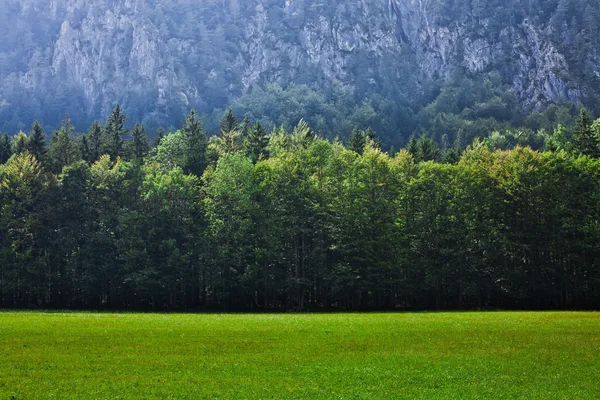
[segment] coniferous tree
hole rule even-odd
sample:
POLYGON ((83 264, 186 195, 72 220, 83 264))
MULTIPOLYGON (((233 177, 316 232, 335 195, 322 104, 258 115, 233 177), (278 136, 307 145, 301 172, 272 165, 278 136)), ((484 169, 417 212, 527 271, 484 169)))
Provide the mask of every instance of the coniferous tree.
POLYGON ((240 133, 242 138, 245 142, 251 133, 253 127, 249 117, 248 113, 246 113, 240 127, 240 133))
POLYGON ((11 157, 12 153, 10 138, 7 133, 3 133, 1 134, 0 135, 0 164, 2 164, 6 162, 11 157))
POLYGON ((358 154, 362 155, 366 144, 367 140, 366 134, 357 127, 355 127, 352 132, 349 141, 349 149, 357 153, 358 154))
POLYGON ((82 135, 78 142, 78 143, 81 159, 86 161, 86 162, 90 163, 90 159, 92 158, 89 144, 89 140, 87 135, 82 135))
POLYGON ((42 127, 38 121, 35 121, 33 125, 29 137, 28 135, 27 149, 31 155, 33 155, 40 163, 44 163, 46 159, 47 150, 46 145, 46 136, 44 132, 42 127))
POLYGON ((140 124, 136 124, 131 134, 132 138, 130 145, 130 154, 133 160, 137 162, 142 162, 148 154, 149 150, 149 144, 147 135, 144 126, 140 124))
POLYGON ((20 131, 17 135, 13 136, 11 140, 12 153, 16 155, 22 154, 28 151, 28 140, 27 136, 24 132, 20 131))
POLYGON ((102 140, 103 132, 101 124, 97 121, 94 121, 91 126, 88 132, 86 139, 88 150, 88 158, 84 158, 84 160, 91 164, 95 162, 100 158, 102 150, 102 140))
POLYGON ((238 122, 236 118, 231 109, 228 109, 220 123, 220 127, 221 131, 222 134, 229 133, 237 130, 238 128, 238 122))
POLYGON ((269 139, 265 130, 258 120, 255 125, 250 129, 247 139, 247 145, 248 153, 251 159, 256 162, 265 158, 267 153, 266 150, 269 143, 269 139))
POLYGON ((369 127, 365 132, 365 135, 368 141, 372 143, 372 144, 375 148, 380 149, 381 147, 381 142, 379 138, 377 137, 376 133, 373 129, 369 127))
POLYGON ((572 146, 574 152, 596 158, 600 158, 600 147, 598 139, 595 134, 592 127, 592 121, 585 110, 581 110, 575 129, 573 133, 572 146))
POLYGON ((154 141, 154 146, 155 148, 159 146, 160 144, 162 139, 166 136, 166 132, 164 128, 163 127, 159 127, 157 131, 156 137, 154 141))
POLYGON ((420 162, 433 161, 438 162, 442 160, 442 153, 438 146, 433 139, 422 136, 417 142, 418 152, 418 158, 420 162))
POLYGON ((460 158, 460 152, 455 148, 449 148, 444 155, 444 162, 448 164, 455 164, 459 162, 460 158))
POLYGON ((412 136, 409 141, 408 145, 407 146, 407 152, 412 155, 415 162, 420 162, 419 147, 416 138, 412 136))
POLYGON ((208 164, 207 159, 207 153, 208 139, 202 127, 202 124, 195 111, 196 110, 191 110, 183 124, 182 130, 186 137, 187 141, 187 146, 185 158, 185 166, 184 170, 188 173, 201 177, 208 164))
POLYGON ((81 155, 73 136, 74 128, 68 115, 67 115, 63 121, 60 130, 54 133, 51 137, 48 154, 50 158, 54 173, 59 173, 63 168, 70 165, 79 160, 81 155))
POLYGON ((103 153, 110 155, 113 160, 122 155, 124 139, 122 138, 127 134, 127 130, 125 127, 126 117, 123 113, 119 104, 117 104, 108 119, 104 128, 103 141, 103 153))
POLYGON ((292 141, 294 145, 303 147, 308 148, 312 142, 316 139, 316 134, 308 123, 302 118, 294 129, 292 136, 292 141))

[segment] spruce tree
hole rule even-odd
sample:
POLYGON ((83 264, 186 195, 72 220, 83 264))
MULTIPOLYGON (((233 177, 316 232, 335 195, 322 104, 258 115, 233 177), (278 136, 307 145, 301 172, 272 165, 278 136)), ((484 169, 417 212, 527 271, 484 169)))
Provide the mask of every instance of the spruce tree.
POLYGON ((589 117, 586 111, 582 109, 573 133, 572 146, 574 153, 580 154, 596 158, 600 158, 600 145, 592 127, 592 121, 589 117))
POLYGON ((231 109, 228 109, 225 115, 221 121, 220 124, 221 133, 223 134, 232 132, 237 130, 238 126, 238 122, 236 118, 231 109))
POLYGON ((91 126, 89 130, 86 138, 88 149, 88 158, 84 158, 87 162, 91 164, 95 162, 100 158, 102 150, 102 140, 103 132, 101 124, 97 121, 94 121, 91 126))
POLYGON ((104 130, 103 151, 106 154, 110 155, 113 160, 122 155, 123 149, 123 137, 127 134, 127 130, 125 127, 126 117, 123 113, 119 104, 118 103, 107 120, 104 130))
POLYGON ((207 157, 206 153, 208 144, 208 139, 202 127, 202 124, 195 111, 196 110, 191 110, 183 124, 182 131, 186 135, 187 141, 185 168, 184 167, 185 172, 201 177, 207 165, 207 157))
POLYGON ((352 132, 349 141, 349 149, 357 153, 358 154, 362 155, 365 147, 367 138, 365 133, 357 127, 355 127, 352 132))
POLYGON ((249 117, 248 113, 246 113, 243 120, 241 124, 240 130, 241 136, 243 140, 247 140, 250 135, 253 128, 252 124, 249 117))
POLYGON ((70 165, 79 160, 81 155, 73 136, 74 128, 68 115, 67 115, 63 121, 60 130, 56 132, 51 136, 49 150, 50 163, 52 164, 53 170, 56 173, 61 172, 63 168, 70 165))
POLYGON ((89 139, 87 135, 82 135, 78 143, 81 159, 84 160, 89 163, 93 161, 90 161, 91 157, 92 159, 89 143, 89 139))
POLYGON ((44 163, 46 159, 47 150, 46 145, 46 136, 41 125, 40 125, 38 121, 35 121, 32 127, 27 143, 27 149, 31 155, 33 155, 40 163, 44 163))
POLYGON ((266 131, 262 126, 262 124, 258 120, 255 125, 251 128, 248 135, 247 144, 249 156, 251 157, 254 162, 260 161, 262 159, 266 158, 267 152, 266 150, 269 143, 269 139, 266 131))
POLYGON ((308 123, 302 118, 294 129, 292 136, 292 141, 294 145, 303 147, 308 148, 312 142, 316 139, 316 134, 308 123))
POLYGON ((163 127, 159 127, 157 130, 156 136, 154 142, 154 146, 155 148, 159 146, 163 138, 165 137, 166 133, 165 129, 163 127))
POLYGON ((0 134, 0 164, 3 164, 7 162, 10 158, 12 154, 12 152, 10 138, 7 133, 4 133, 0 134))
POLYGON ((365 133, 367 140, 371 142, 373 146, 374 146, 379 149, 380 147, 381 149, 381 142, 379 138, 377 137, 376 133, 373 129, 369 127, 365 132, 365 133))
POLYGON ((415 137, 413 136, 412 135, 407 146, 407 149, 408 153, 412 155, 415 162, 417 163, 421 161, 419 153, 419 149, 417 141, 415 137))
POLYGON ((417 141, 418 153, 418 160, 424 162, 429 161, 433 161, 438 162, 442 160, 442 152, 437 145, 434 140, 426 137, 422 137, 417 141))
POLYGON ((445 153, 444 158, 444 162, 448 164, 455 164, 459 161, 461 156, 459 151, 455 148, 451 148, 445 153))
POLYGON ((147 134, 143 125, 139 124, 136 124, 132 132, 132 139, 130 143, 130 154, 133 160, 141 163, 145 158, 148 154, 149 150, 149 144, 147 134))
POLYGON ((28 151, 28 140, 27 135, 23 132, 21 131, 11 139, 11 143, 12 153, 16 155, 22 154, 28 151))

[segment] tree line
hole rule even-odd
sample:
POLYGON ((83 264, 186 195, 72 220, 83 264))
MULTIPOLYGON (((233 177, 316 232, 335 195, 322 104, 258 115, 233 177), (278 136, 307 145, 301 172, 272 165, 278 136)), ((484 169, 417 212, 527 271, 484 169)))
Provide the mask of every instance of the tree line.
POLYGON ((268 133, 259 121, 240 120, 229 110, 220 122, 220 134, 208 137, 197 114, 192 110, 178 131, 160 134, 152 145, 141 124, 128 131, 125 116, 118 105, 104 124, 95 122, 86 134, 77 134, 68 117, 48 141, 41 125, 35 122, 29 134, 0 135, 0 308, 20 308, 260 311, 314 310, 428 310, 497 308, 510 309, 587 309, 600 307, 600 124, 582 111, 574 130, 559 127, 543 138, 539 151, 521 145, 519 133, 497 132, 462 149, 424 136, 412 139, 405 150, 383 152, 374 131, 355 129, 347 143, 319 138, 308 123, 301 121, 289 132, 279 127, 268 133))

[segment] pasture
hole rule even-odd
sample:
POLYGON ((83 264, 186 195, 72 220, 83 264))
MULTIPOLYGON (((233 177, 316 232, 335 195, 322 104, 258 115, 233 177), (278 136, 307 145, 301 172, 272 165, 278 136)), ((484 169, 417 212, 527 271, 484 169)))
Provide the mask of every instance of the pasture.
POLYGON ((600 399, 600 313, 441 313, 387 314, 234 315, 66 313, 0 312, 0 399, 362 399, 600 399))

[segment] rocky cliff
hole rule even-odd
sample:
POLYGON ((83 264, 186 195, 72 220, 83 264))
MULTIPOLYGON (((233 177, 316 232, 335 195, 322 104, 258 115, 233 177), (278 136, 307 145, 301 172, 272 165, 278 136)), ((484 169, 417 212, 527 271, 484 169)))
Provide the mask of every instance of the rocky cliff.
MULTIPOLYGON (((557 17, 561 4, 555 1, 531 1, 527 7, 517 1, 488 4, 477 8, 475 2, 454 0, 345 0, 328 2, 320 0, 96 0, 2 0, 6 5, 0 13, 0 72, 2 91, 0 95, 0 116, 9 123, 19 117, 14 109, 35 98, 25 120, 40 117, 49 107, 61 114, 68 110, 82 120, 104 117, 117 100, 132 108, 135 119, 157 121, 173 113, 179 118, 184 109, 195 107, 205 111, 227 105, 254 86, 275 81, 283 85, 294 82, 329 85, 336 80, 353 85, 365 92, 403 93, 409 98, 419 96, 425 82, 450 79, 457 74, 474 74, 498 71, 526 109, 541 108, 560 99, 577 101, 589 90, 573 55, 564 50, 576 44, 567 17, 557 17)), ((600 71, 600 61, 589 50, 580 61, 593 71, 600 71)))

